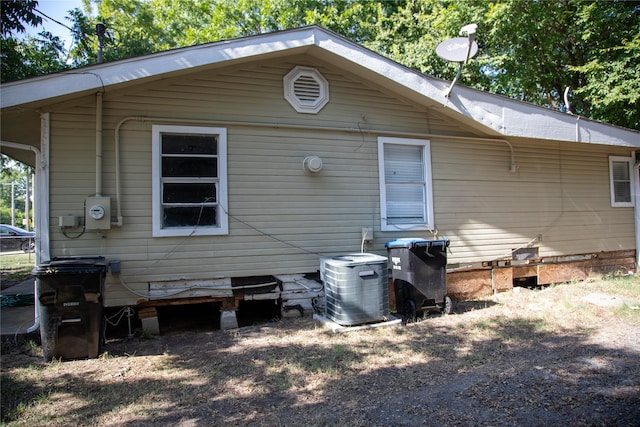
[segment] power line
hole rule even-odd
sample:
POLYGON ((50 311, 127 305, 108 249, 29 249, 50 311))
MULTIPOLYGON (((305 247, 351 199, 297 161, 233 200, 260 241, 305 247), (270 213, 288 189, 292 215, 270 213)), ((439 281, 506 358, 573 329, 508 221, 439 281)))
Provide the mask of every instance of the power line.
POLYGON ((34 8, 33 10, 44 17, 64 27, 73 32, 74 30, 65 24, 60 22, 57 20, 47 15, 39 10, 34 8))

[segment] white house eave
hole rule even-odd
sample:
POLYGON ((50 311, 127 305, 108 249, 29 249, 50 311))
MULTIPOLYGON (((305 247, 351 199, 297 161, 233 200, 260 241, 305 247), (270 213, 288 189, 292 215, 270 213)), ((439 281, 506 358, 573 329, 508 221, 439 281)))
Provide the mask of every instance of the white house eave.
POLYGON ((517 137, 566 141, 633 147, 640 147, 640 132, 585 119, 459 85, 455 86, 449 98, 444 97, 450 83, 424 75, 401 65, 336 34, 316 26, 302 28, 178 49, 55 74, 2 85, 1 109, 105 88, 109 86, 167 75, 225 62, 250 59, 263 55, 288 52, 294 49, 314 46, 351 64, 355 67, 362 67, 375 75, 402 87, 424 99, 425 103, 440 105, 459 119, 466 118, 492 134, 517 137))
POLYGON ((317 36, 317 45, 333 53, 385 77, 442 105, 443 109, 447 109, 462 115, 501 135, 518 137, 634 147, 640 147, 640 133, 632 130, 594 121, 542 107, 458 85, 454 87, 448 100, 445 95, 450 83, 424 75, 405 67, 351 42, 328 33, 322 33, 317 36))
POLYGON ((465 115, 505 136, 510 136, 609 145, 635 147, 640 147, 640 132, 612 125, 557 111, 527 103, 461 86, 455 86, 449 100, 446 104, 448 108, 465 115))
POLYGON ((295 31, 286 31, 172 50, 149 55, 106 63, 84 68, 71 70, 36 78, 3 84, 1 88, 0 108, 6 108, 54 98, 104 89, 109 86, 150 78, 224 62, 247 58, 314 45, 314 28, 308 27, 295 31))

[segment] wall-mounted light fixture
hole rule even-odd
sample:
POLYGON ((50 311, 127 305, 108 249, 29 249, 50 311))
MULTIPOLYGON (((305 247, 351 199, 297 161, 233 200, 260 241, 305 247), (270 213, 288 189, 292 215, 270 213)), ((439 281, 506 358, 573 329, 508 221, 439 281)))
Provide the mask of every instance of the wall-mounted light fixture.
POLYGON ((303 163, 303 169, 306 173, 314 175, 319 173, 323 167, 323 163, 321 158, 317 156, 311 155, 304 158, 303 163))

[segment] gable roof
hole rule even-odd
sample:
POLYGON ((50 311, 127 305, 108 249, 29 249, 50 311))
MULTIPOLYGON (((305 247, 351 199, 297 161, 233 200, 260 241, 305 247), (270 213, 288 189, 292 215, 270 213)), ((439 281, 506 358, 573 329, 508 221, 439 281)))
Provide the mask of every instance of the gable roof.
POLYGON ((451 83, 421 74, 384 57, 337 34, 317 26, 299 28, 183 48, 76 69, 1 85, 0 108, 5 109, 27 105, 37 107, 81 96, 101 90, 126 86, 191 72, 208 67, 304 52, 321 58, 393 90, 400 94, 421 104, 441 107, 443 112, 494 136, 507 136, 635 147, 640 147, 640 132, 590 120, 459 85, 455 86, 449 98, 443 96, 451 83))

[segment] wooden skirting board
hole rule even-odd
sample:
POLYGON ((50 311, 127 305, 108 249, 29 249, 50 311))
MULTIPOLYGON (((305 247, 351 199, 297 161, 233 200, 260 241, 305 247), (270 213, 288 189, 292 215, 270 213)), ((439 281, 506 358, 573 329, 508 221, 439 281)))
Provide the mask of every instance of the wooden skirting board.
POLYGON ((520 263, 513 265, 509 261, 484 263, 482 267, 451 271, 447 273, 447 293, 452 299, 463 300, 472 299, 512 289, 515 281, 522 279, 531 279, 529 283, 533 282, 538 285, 554 284, 586 279, 592 274, 606 274, 625 273, 636 270, 635 250, 616 251, 542 258, 534 260, 530 260, 525 264, 520 263))
MULTIPOLYGON (((138 300, 139 318, 149 318, 157 316, 156 307, 206 303, 220 303, 220 311, 238 311, 240 301, 267 300, 281 300, 284 308, 293 307, 302 311, 301 315, 307 312, 313 313, 312 300, 324 295, 324 289, 321 282, 309 278, 303 274, 288 274, 284 275, 204 280, 192 280, 157 282, 149 282, 149 294, 151 298, 147 300, 143 299, 138 300)), ((283 317, 289 317, 286 312, 283 308, 283 317)))
MULTIPOLYGON (((593 274, 625 273, 636 270, 635 250, 615 251, 539 258, 534 260, 519 261, 505 260, 485 262, 478 265, 447 271, 447 295, 456 300, 468 300, 510 290, 519 281, 525 281, 529 284, 545 285, 586 279, 593 274)), ((271 287, 273 283, 264 283, 264 278, 257 283, 255 290, 248 277, 237 288, 232 286, 232 279, 201 281, 150 283, 150 293, 156 298, 138 301, 138 307, 141 311, 140 318, 152 317, 156 311, 149 309, 161 306, 215 302, 220 303, 220 311, 236 311, 241 300, 281 299, 283 307, 296 307, 302 312, 298 315, 313 311, 311 306, 313 299, 323 297, 324 290, 321 282, 299 275, 278 275, 272 276, 279 286, 271 287), (252 292, 237 292, 238 288, 244 288, 252 292)), ((391 307, 395 306, 395 295, 392 280, 389 280, 389 300, 391 307)), ((288 316, 284 309, 283 316, 288 316)))

